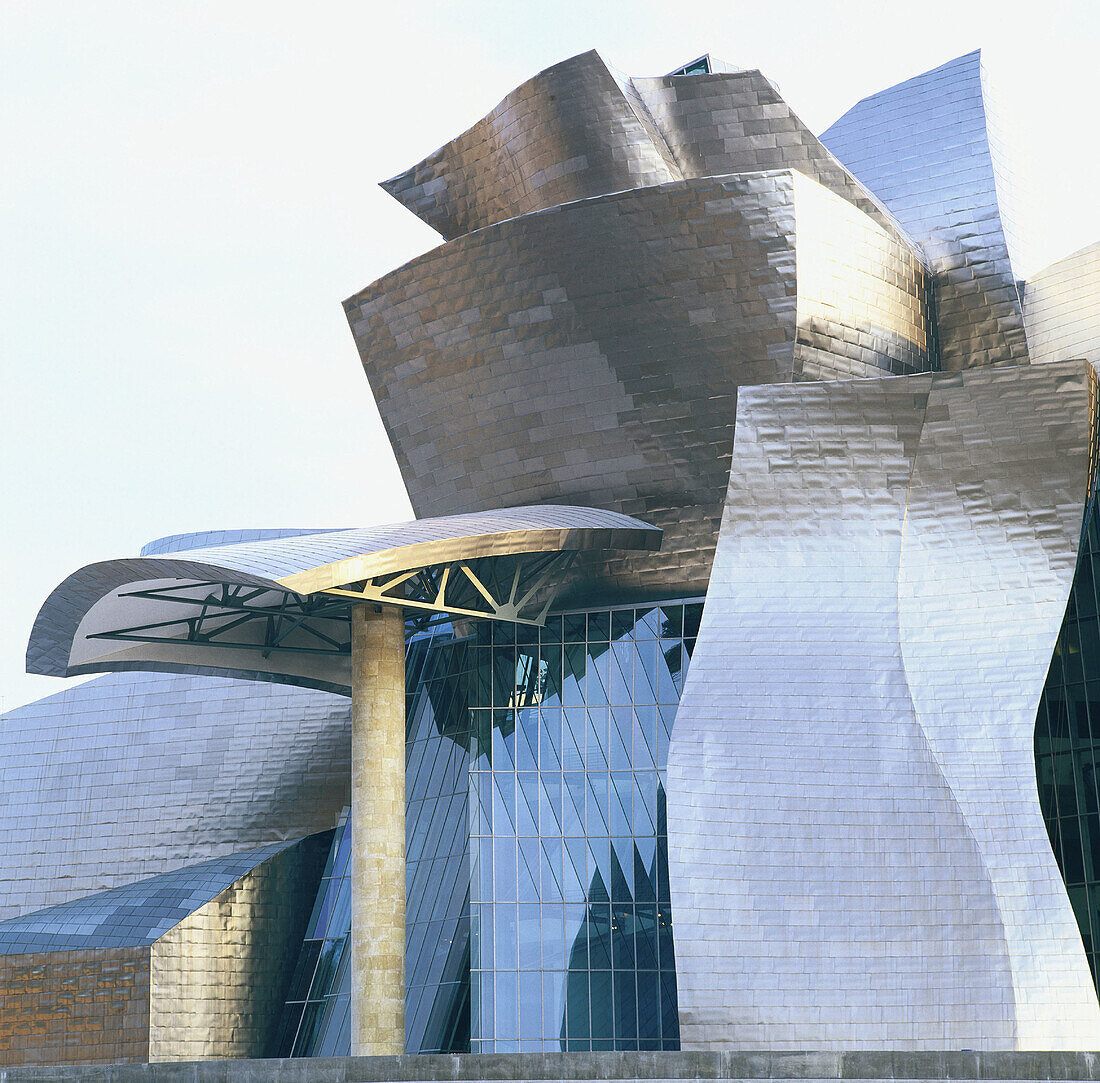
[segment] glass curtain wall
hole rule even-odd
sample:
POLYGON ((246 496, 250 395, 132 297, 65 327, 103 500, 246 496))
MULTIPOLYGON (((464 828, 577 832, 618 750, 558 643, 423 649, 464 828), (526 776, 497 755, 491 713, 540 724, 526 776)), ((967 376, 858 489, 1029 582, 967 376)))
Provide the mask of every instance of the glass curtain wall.
POLYGON ((679 1042, 668 876, 664 776, 669 737, 698 627, 701 604, 607 610, 553 617, 543 629, 484 623, 478 627, 473 664, 471 771, 470 775, 472 1048, 474 1052, 677 1049, 679 1042))
MULTIPOLYGON (((446 630, 414 635, 407 642, 406 667, 407 938, 406 1047, 409 1052, 461 1052, 469 1050, 469 941, 468 776, 467 643, 446 630)), ((346 817, 337 832, 290 989, 274 1056, 337 1056, 350 1054, 350 973, 346 951, 350 932, 350 862, 351 822, 346 817)))
POLYGON ((1100 768, 1100 632, 1097 590, 1100 577, 1100 518, 1095 494, 1088 514, 1071 595, 1039 707, 1035 737, 1035 749, 1039 797, 1051 844, 1079 924, 1086 953, 1096 983, 1100 968, 1100 768))
MULTIPOLYGON (((409 1052, 677 1049, 679 1042, 668 874, 664 774, 669 738, 701 615, 701 602, 598 610, 555 617, 542 629, 483 621, 410 636, 406 662, 407 936, 406 1046, 409 1052)), ((348 941, 350 929, 350 822, 345 818, 336 835, 288 997, 275 1056, 330 1056, 350 1053, 348 941)))

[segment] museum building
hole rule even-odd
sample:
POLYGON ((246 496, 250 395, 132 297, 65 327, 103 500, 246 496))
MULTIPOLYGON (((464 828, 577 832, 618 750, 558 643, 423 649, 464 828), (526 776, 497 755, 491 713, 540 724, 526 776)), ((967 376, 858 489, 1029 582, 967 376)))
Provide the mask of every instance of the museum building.
POLYGON ((29 639, 29 672, 103 675, 2 716, 0 747, 0 1066, 381 1053, 641 1050, 1096 1049, 1100 1040, 1100 675, 1097 375, 1100 352, 1100 243, 1028 277, 1029 203, 1015 191, 1012 144, 975 52, 860 101, 818 138, 763 75, 701 58, 662 78, 627 78, 589 51, 537 74, 461 135, 382 187, 441 235, 444 243, 346 300, 346 314, 417 519, 369 529, 211 531, 151 541, 138 555, 81 567, 46 598, 29 639))

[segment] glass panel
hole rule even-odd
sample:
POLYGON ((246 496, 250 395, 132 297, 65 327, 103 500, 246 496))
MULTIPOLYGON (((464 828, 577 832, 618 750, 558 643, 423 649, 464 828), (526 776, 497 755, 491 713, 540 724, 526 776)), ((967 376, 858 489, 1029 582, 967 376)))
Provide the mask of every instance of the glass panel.
MULTIPOLYGON (((486 1051, 557 1049, 676 1049, 679 1038, 668 1007, 668 983, 674 982, 661 780, 684 669, 684 628, 696 629, 699 606, 687 622, 681 605, 603 610, 563 617, 544 630, 484 624, 477 630, 466 696, 453 696, 469 710, 473 754, 480 769, 468 775, 467 787, 475 802, 468 824, 474 835, 469 864, 476 876, 472 906, 476 936, 471 997, 471 1049, 486 1051)), ((426 989, 445 962, 425 945, 423 960, 416 965, 426 989)), ((443 851, 459 845, 429 820, 427 831, 443 851)), ((444 786, 462 774, 448 765, 444 786)), ((439 711, 447 701, 440 694, 433 702, 439 711)))
POLYGON ((538 732, 538 710, 530 706, 517 712, 516 769, 522 771, 534 770, 537 768, 538 732))
POLYGON ((566 901, 585 898, 587 885, 586 864, 586 847, 583 838, 565 838, 563 842, 563 896, 566 901))
POLYGON ((498 971, 495 976, 495 999, 496 1003, 495 1022, 496 1051, 501 1052, 510 1051, 499 1043, 518 1038, 518 1013, 519 991, 518 975, 514 972, 498 971))
POLYGON ((305 1005, 301 1003, 297 1004, 288 1003, 285 1007, 279 1023, 279 1027, 273 1047, 273 1055, 279 1058, 286 1058, 292 1055, 295 1039, 305 1005))
POLYGON ((606 644, 590 644, 586 686, 587 703, 591 706, 606 705, 611 702, 609 697, 610 679, 610 647, 606 644))
MULTIPOLYGON (((497 971, 516 970, 518 965, 518 929, 516 904, 498 904, 493 907, 495 918, 494 934, 495 938, 495 966, 497 971)), ((515 1010, 514 1001, 511 1008, 515 1010)))
POLYGON ((541 787, 539 773, 533 772, 517 772, 517 805, 520 811, 517 817, 517 827, 519 835, 530 835, 534 836, 539 834, 538 823, 541 787))
MULTIPOLYGON (((530 972, 542 969, 542 938, 540 914, 541 907, 537 904, 521 904, 518 908, 517 944, 518 966, 521 971, 530 972)), ((529 1034, 526 1037, 538 1037, 541 1035, 529 1034)))
POLYGON ((306 1004, 295 1044, 293 1056, 306 1056, 313 1055, 312 1051, 317 1044, 317 1040, 320 1036, 321 1017, 324 1010, 324 1003, 317 1002, 306 1004))
POLYGON ((564 901, 562 873, 563 847, 563 839, 548 835, 541 840, 541 900, 544 906, 564 901))
POLYGON ((287 999, 291 1001, 303 1001, 307 998, 322 945, 322 941, 308 940, 303 943, 303 948, 290 984, 287 999))
POLYGON ((540 713, 539 747, 538 754, 540 771, 553 771, 561 769, 562 730, 563 719, 561 710, 544 707, 540 713))
POLYGON ((494 837, 492 845, 494 868, 493 884, 494 890, 493 898, 504 901, 517 899, 516 838, 505 834, 499 834, 494 837))
POLYGON ((585 776, 579 773, 568 772, 563 775, 563 829, 565 837, 585 837, 584 816, 586 793, 585 776))
POLYGON ((1097 621, 1096 583, 1100 558, 1100 522, 1095 488, 1074 579, 1072 596, 1058 638, 1036 720, 1034 747, 1039 798, 1053 851, 1066 884, 1095 982, 1099 970, 1097 954, 1096 919, 1100 912, 1100 806, 1097 795, 1097 765, 1100 754, 1100 628, 1097 621))
POLYGON ((610 636, 611 615, 609 611, 595 611, 588 614, 587 623, 587 639, 590 644, 608 643, 610 636))
POLYGON ((553 843, 563 834, 562 819, 562 777, 555 773, 546 773, 541 776, 540 789, 540 819, 543 835, 549 843, 553 843))

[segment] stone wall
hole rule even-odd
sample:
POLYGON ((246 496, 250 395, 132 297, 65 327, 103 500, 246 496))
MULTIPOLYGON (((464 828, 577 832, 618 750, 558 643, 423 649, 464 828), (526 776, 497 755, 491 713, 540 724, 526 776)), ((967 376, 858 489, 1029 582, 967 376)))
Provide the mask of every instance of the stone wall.
POLYGON ((616 1053, 438 1055, 194 1062, 92 1067, 61 1067, 0 1070, 0 1083, 234 1083, 398 1083, 520 1081, 561 1081, 614 1080, 622 1083, 691 1080, 798 1080, 802 1081, 859 1080, 863 1083, 884 1083, 895 1080, 946 1081, 1010 1080, 1025 1081, 1069 1080, 1100 1081, 1100 1054, 1089 1052, 884 1052, 822 1053, 616 1053))
MULTIPOLYGON (((147 1060, 149 1045, 149 951, 143 947, 121 947, 0 956, 0 1065, 75 1064, 92 1060, 102 1062, 141 1062, 147 1060)), ((21 1078, 34 1078, 30 1068, 21 1078)), ((0 1081, 7 1077, 0 1067, 0 1081)))

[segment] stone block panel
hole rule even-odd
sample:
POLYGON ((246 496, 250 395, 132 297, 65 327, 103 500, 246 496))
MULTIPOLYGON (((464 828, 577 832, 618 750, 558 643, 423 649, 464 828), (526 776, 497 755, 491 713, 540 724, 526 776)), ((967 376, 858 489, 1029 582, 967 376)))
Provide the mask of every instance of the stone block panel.
POLYGON ((0 1066, 133 1063, 147 1061, 149 1048, 149 953, 146 947, 129 947, 1 956, 0 961, 0 1066))

